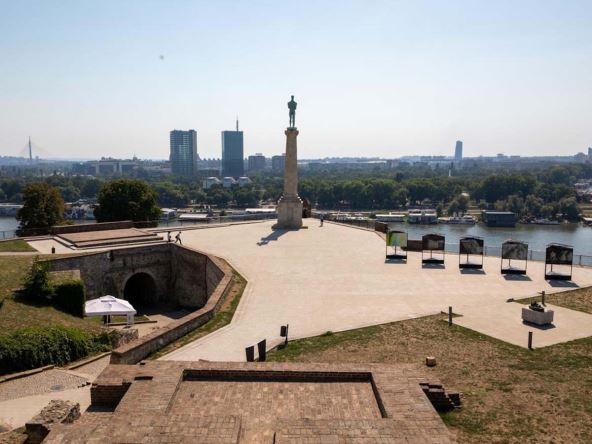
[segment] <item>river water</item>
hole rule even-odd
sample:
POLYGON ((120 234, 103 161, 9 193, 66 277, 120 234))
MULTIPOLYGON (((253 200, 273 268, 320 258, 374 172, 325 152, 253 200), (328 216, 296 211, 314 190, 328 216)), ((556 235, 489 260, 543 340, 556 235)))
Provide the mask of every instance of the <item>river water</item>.
POLYGON ((502 243, 509 239, 527 242, 530 250, 543 251, 549 243, 560 243, 573 246, 575 254, 592 256, 592 228, 577 224, 543 225, 527 225, 519 224, 514 228, 508 228, 488 227, 483 224, 467 225, 456 225, 444 224, 424 225, 401 223, 389 223, 389 229, 394 230, 407 231, 409 239, 421 239, 422 235, 429 233, 437 233, 445 236, 447 244, 453 245, 458 244, 461 237, 468 236, 478 236, 484 239, 486 248, 490 249, 492 254, 501 247, 502 243))
MULTIPOLYGON (((389 228, 396 230, 407 231, 409 239, 420 239, 423 234, 432 233, 443 234, 446 238, 446 243, 451 245, 458 244, 460 238, 464 236, 478 236, 484 238, 486 247, 493 249, 499 248, 504 241, 510 239, 523 241, 529 243, 529 249, 537 251, 543 251, 548 243, 557 242, 573 246, 575 254, 592 256, 592 228, 577 224, 543 225, 523 225, 519 224, 514 228, 498 228, 488 227, 482 224, 468 225, 451 225, 445 224, 421 225, 402 223, 391 223, 389 228)), ((12 237, 18 225, 16 219, 8 217, 0 217, 0 240, 3 236, 1 232, 6 232, 5 237, 12 237)))

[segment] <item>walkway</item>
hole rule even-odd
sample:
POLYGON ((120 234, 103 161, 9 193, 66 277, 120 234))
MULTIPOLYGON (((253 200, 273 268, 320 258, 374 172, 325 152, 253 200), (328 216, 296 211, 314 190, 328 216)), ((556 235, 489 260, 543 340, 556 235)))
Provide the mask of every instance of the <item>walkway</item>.
MULTIPOLYGON (((532 296, 542 290, 550 292, 565 290, 570 287, 554 287, 544 280, 544 263, 529 263, 529 278, 518 280, 505 279, 499 272, 500 258, 486 257, 484 273, 460 273, 457 255, 446 255, 446 268, 421 268, 421 253, 410 253, 407 264, 384 263, 384 240, 372 232, 328 223, 319 228, 317 220, 308 219, 308 229, 287 232, 271 230, 272 222, 225 227, 221 229, 185 231, 182 236, 184 244, 225 258, 248 279, 248 285, 231 324, 167 355, 160 359, 193 361, 198 359, 240 361, 245 359, 245 348, 267 338, 268 348, 282 341, 279 335, 280 325, 288 323, 291 338, 314 336, 329 331, 340 331, 434 314, 453 306, 456 313, 477 308, 488 311, 492 317, 507 299, 532 296)), ((592 269, 574 268, 574 283, 580 286, 592 285, 592 269)), ((557 342, 572 340, 568 331, 557 336, 557 342)), ((498 332, 492 330, 489 334, 496 336, 498 332)))
POLYGON ((85 411, 90 404, 90 384, 102 371, 109 364, 110 354, 102 358, 79 367, 75 370, 68 370, 56 368, 22 378, 4 382, 0 384, 0 425, 8 429, 21 427, 38 413, 53 399, 62 399, 80 403, 81 411, 85 411))

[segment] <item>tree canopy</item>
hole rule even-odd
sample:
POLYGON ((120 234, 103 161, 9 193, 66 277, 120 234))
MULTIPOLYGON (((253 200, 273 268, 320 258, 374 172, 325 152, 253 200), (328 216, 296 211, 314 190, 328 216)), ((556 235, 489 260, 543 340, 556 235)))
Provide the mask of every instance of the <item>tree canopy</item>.
POLYGON ((99 193, 98 200, 99 207, 95 210, 95 216, 98 222, 105 222, 125 220, 142 221, 149 221, 158 220, 160 216, 160 209, 156 202, 156 194, 150 186, 145 182, 141 180, 119 179, 110 182, 103 186, 99 193))
POLYGON ((59 191, 47 183, 41 182, 27 184, 23 191, 23 207, 17 212, 17 219, 20 221, 20 230, 39 229, 46 229, 62 221, 64 209, 64 202, 59 191))

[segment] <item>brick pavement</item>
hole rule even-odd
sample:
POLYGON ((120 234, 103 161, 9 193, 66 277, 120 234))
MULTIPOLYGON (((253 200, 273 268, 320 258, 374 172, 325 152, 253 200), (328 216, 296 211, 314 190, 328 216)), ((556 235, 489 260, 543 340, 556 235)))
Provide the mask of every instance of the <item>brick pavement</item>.
POLYGON ((84 442, 111 443, 117 442, 140 443, 205 442, 212 443, 263 443, 362 442, 366 443, 405 442, 448 443, 454 440, 419 386, 427 379, 423 369, 412 365, 256 363, 226 363, 151 361, 139 366, 110 365, 92 385, 92 409, 73 425, 60 425, 51 432, 45 442, 49 444, 84 442), (111 404, 112 412, 92 412, 104 404, 111 404))

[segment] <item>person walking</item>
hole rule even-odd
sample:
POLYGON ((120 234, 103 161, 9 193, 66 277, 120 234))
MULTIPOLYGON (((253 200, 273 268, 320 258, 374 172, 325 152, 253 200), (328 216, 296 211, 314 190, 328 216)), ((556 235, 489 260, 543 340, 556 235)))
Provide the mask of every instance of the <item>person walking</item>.
POLYGON ((181 236, 181 232, 179 231, 175 237, 175 243, 178 243, 182 245, 181 236))
POLYGON ((320 215, 320 225, 322 228, 324 221, 324 215, 322 212, 320 215))
POLYGON ((172 239, 171 238, 171 231, 168 231, 167 234, 167 242, 170 243, 172 239))

